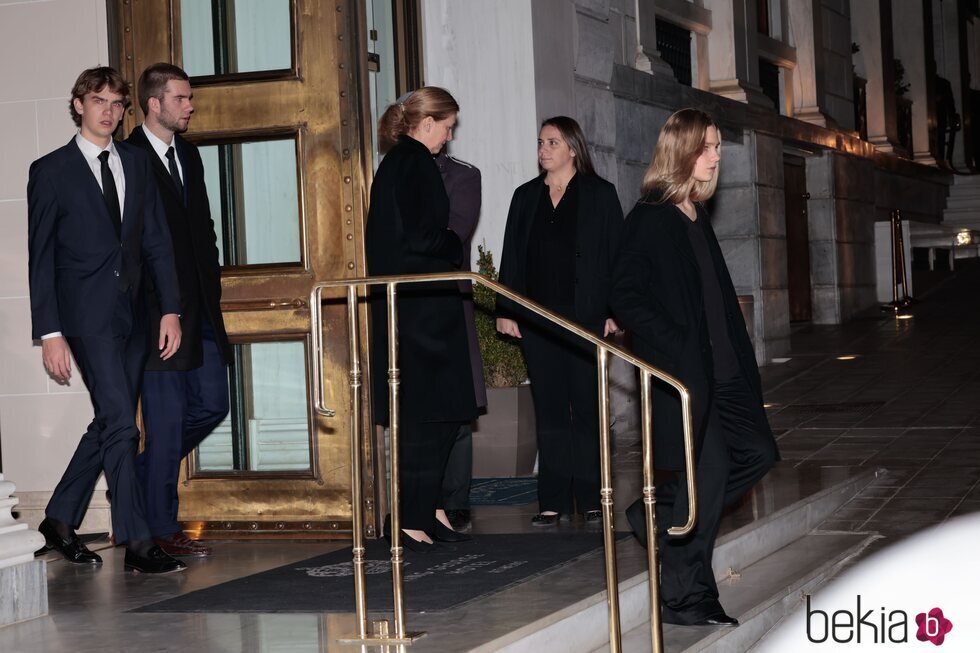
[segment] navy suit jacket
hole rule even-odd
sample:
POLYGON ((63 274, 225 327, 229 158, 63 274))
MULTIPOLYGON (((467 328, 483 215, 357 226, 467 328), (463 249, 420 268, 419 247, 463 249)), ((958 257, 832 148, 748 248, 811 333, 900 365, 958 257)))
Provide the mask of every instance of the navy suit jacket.
POLYGON ((170 238, 149 159, 143 151, 120 142, 115 143, 125 175, 125 194, 122 218, 121 238, 117 236, 99 185, 73 138, 69 143, 37 160, 31 165, 28 184, 29 252, 29 275, 33 339, 59 330, 66 338, 118 334, 119 325, 113 323, 121 291, 127 293, 135 310, 141 305, 141 283, 144 260, 153 276, 164 313, 181 313, 181 307, 170 238))

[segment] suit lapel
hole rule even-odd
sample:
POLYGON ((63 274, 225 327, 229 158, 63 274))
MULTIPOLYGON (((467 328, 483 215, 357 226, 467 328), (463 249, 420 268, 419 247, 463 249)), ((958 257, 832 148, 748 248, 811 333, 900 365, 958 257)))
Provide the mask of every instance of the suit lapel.
POLYGON ((530 241, 530 236, 533 225, 536 218, 538 204, 542 197, 543 176, 532 186, 530 191, 525 199, 525 205, 522 214, 524 221, 521 226, 523 231, 522 236, 519 241, 522 246, 522 251, 519 252, 519 260, 522 268, 526 265, 527 255, 527 248, 530 241))

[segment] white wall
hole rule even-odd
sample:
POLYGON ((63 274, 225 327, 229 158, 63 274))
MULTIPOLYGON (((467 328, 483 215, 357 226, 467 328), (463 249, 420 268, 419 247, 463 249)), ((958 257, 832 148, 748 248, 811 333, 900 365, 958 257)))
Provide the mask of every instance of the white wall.
MULTIPOLYGON (((0 140, 5 146, 0 162, 0 446, 4 476, 16 484, 21 510, 29 522, 38 523, 39 513, 60 477, 93 412, 88 395, 76 372, 69 387, 61 387, 49 379, 42 366, 39 347, 32 346, 27 271, 27 217, 26 186, 30 162, 67 142, 76 131, 68 113, 68 99, 73 82, 84 67, 107 64, 107 20, 104 0, 0 0, 0 103, 0 140)), ((89 528, 106 527, 87 521, 89 528)))
POLYGON ((536 152, 537 125, 531 7, 531 0, 423 0, 424 82, 429 85, 443 86, 452 93, 460 105, 458 128, 449 149, 452 155, 481 169, 483 186, 481 219, 473 239, 473 264, 475 269, 477 245, 485 241, 498 265, 508 209, 514 188, 537 175, 536 152))

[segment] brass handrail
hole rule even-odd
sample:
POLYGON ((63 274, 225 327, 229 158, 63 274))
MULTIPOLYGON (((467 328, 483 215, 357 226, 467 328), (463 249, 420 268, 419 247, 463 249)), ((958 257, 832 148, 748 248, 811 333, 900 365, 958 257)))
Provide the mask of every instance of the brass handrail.
POLYGON ((326 406, 323 376, 322 305, 324 288, 347 288, 347 314, 350 350, 350 383, 353 538, 353 565, 355 588, 356 635, 338 641, 359 644, 409 644, 425 633, 407 633, 404 615, 403 578, 403 552, 400 528, 398 454, 399 422, 398 398, 400 381, 398 362, 396 286, 403 283, 468 280, 483 285, 530 311, 595 345, 597 350, 600 427, 600 475, 610 646, 611 653, 620 653, 621 649, 612 477, 612 461, 609 414, 608 359, 610 353, 639 369, 641 373, 642 446, 643 454, 643 492, 648 548, 651 642, 654 653, 663 651, 659 598, 652 428, 652 379, 657 378, 677 390, 681 400, 689 517, 682 527, 668 527, 668 534, 678 536, 691 533, 697 520, 696 479, 690 393, 678 379, 636 357, 631 353, 496 282, 474 272, 381 276, 319 282, 311 291, 309 304, 311 317, 311 347, 314 407, 319 415, 333 416, 336 412, 326 406), (391 559, 395 632, 389 636, 385 624, 372 636, 368 636, 364 560, 363 501, 361 484, 362 440, 360 436, 361 386, 360 353, 358 343, 358 286, 367 296, 367 286, 385 285, 388 316, 390 465, 391 469, 391 559))

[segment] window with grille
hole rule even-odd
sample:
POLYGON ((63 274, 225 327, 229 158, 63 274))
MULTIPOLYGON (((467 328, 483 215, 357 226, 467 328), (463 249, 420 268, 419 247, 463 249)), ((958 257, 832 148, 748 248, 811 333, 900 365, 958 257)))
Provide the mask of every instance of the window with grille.
POLYGON ((658 17, 656 23, 657 47, 663 60, 670 66, 678 82, 688 86, 692 86, 691 35, 690 31, 658 17))

